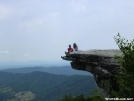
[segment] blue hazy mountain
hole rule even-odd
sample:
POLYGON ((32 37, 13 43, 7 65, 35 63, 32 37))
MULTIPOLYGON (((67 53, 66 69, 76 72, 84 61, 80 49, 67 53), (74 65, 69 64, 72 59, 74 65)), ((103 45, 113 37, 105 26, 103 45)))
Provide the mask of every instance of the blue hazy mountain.
POLYGON ((68 62, 64 62, 66 61, 60 62, 55 62, 57 61, 53 62, 43 61, 37 60, 33 60, 35 61, 29 61, 25 62, 19 61, 12 61, 4 62, 0 62, 0 70, 3 69, 8 69, 6 68, 10 69, 8 68, 12 69, 10 68, 16 68, 29 67, 42 66, 46 67, 59 66, 63 66, 68 65, 69 67, 70 63, 68 62))
POLYGON ((89 72, 77 70, 74 69, 70 66, 63 66, 59 67, 55 66, 47 68, 48 67, 37 66, 35 67, 29 67, 21 68, 17 67, 19 68, 5 69, 4 69, 0 71, 15 73, 30 73, 36 71, 46 72, 49 73, 56 74, 71 75, 76 75, 74 74, 83 75, 91 75, 89 72))

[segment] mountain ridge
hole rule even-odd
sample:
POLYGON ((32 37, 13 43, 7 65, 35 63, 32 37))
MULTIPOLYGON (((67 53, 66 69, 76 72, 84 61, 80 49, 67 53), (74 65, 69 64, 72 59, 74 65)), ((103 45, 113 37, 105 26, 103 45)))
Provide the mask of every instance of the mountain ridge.
MULTIPOLYGON (((62 75, 46 73, 47 72, 34 71, 36 72, 28 73, 14 73, 0 72, 0 88, 4 88, 8 87, 13 90, 9 92, 6 93, 10 93, 9 94, 11 98, 12 95, 12 99, 16 99, 15 98, 20 100, 19 98, 15 97, 13 97, 15 94, 19 94, 24 91, 26 92, 30 92, 34 95, 35 93, 35 99, 30 101, 42 101, 45 99, 49 99, 44 101, 52 101, 55 99, 57 101, 65 95, 70 93, 74 96, 78 95, 82 93, 86 96, 88 96, 91 92, 94 87, 95 87, 94 80, 92 76, 82 75, 62 75)), ((7 94, 1 92, 1 94, 7 94)))
POLYGON ((76 75, 74 74, 83 75, 91 75, 91 73, 82 71, 75 70, 70 67, 72 66, 64 66, 60 67, 56 66, 58 67, 55 66, 47 68, 47 67, 40 66, 36 66, 34 67, 30 67, 18 68, 6 69, 0 70, 1 71, 15 73, 30 73, 34 71, 41 71, 50 73, 55 74, 71 75, 76 75))

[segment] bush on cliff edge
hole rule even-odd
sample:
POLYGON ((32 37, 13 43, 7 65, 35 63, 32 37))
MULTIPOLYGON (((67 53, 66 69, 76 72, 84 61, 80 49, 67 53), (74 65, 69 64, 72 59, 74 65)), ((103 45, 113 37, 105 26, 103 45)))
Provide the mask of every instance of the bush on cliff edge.
POLYGON ((134 97, 134 39, 131 41, 126 40, 125 38, 121 37, 119 33, 118 34, 118 35, 114 37, 114 38, 122 53, 122 56, 120 57, 116 57, 116 58, 121 66, 121 72, 118 73, 117 77, 117 81, 119 85, 119 91, 114 92, 114 94, 116 97, 125 98, 130 98, 134 97))

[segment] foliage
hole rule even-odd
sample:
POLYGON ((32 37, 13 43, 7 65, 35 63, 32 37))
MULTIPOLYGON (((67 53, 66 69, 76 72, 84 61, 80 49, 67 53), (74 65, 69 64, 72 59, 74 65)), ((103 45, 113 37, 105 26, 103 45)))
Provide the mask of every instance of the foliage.
POLYGON ((4 93, 0 93, 0 101, 6 101, 6 99, 10 99, 16 97, 14 95, 8 92, 4 93))
POLYGON ((130 42, 124 38, 120 36, 119 32, 118 35, 114 37, 114 38, 122 53, 122 56, 120 57, 116 57, 116 58, 121 66, 121 72, 118 73, 117 77, 117 81, 119 85, 119 89, 121 90, 118 91, 114 91, 114 94, 116 97, 125 98, 123 97, 130 98, 134 97, 134 39, 131 41, 130 42))
POLYGON ((103 95, 97 92, 98 91, 92 91, 94 92, 87 97, 84 97, 83 94, 79 95, 75 97, 71 97, 73 96, 71 94, 67 95, 64 96, 62 100, 59 101, 106 101, 103 95))
MULTIPOLYGON (((55 101, 60 99, 66 94, 72 93, 73 96, 76 96, 82 93, 87 96, 91 91, 94 86, 95 88, 94 79, 92 76, 76 75, 69 76, 65 75, 58 75, 42 72, 23 73, 12 73, 0 72, 0 89, 4 87, 4 88, 11 87, 11 92, 10 89, 7 89, 7 94, 9 91, 10 95, 13 91, 14 92, 16 93, 11 95, 14 95, 19 92, 24 91, 30 91, 34 93, 35 95, 35 99, 31 101, 44 101, 45 98, 45 101, 55 101)), ((6 92, 2 97, 4 100, 4 96, 6 99, 6 92)), ((14 96, 11 98, 15 98, 14 96)), ((2 92, 1 90, 0 92, 2 92)))

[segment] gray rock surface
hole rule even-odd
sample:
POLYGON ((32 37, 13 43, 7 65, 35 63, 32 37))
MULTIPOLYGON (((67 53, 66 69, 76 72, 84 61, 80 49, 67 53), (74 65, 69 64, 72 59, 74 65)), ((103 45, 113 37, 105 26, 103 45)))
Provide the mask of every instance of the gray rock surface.
POLYGON ((110 50, 101 50, 93 49, 95 50, 78 51, 72 52, 67 56, 60 57, 64 60, 71 61, 72 61, 71 64, 72 68, 74 69, 87 71, 92 73, 95 79, 98 86, 99 88, 100 86, 102 90, 103 88, 103 93, 105 90, 105 94, 110 95, 112 89, 115 89, 113 90, 119 89, 114 86, 118 86, 115 80, 115 76, 118 71, 119 71, 120 67, 120 66, 116 60, 113 58, 116 56, 122 56, 122 54, 120 50, 108 49, 110 50), (109 87, 104 86, 107 84, 109 87))

